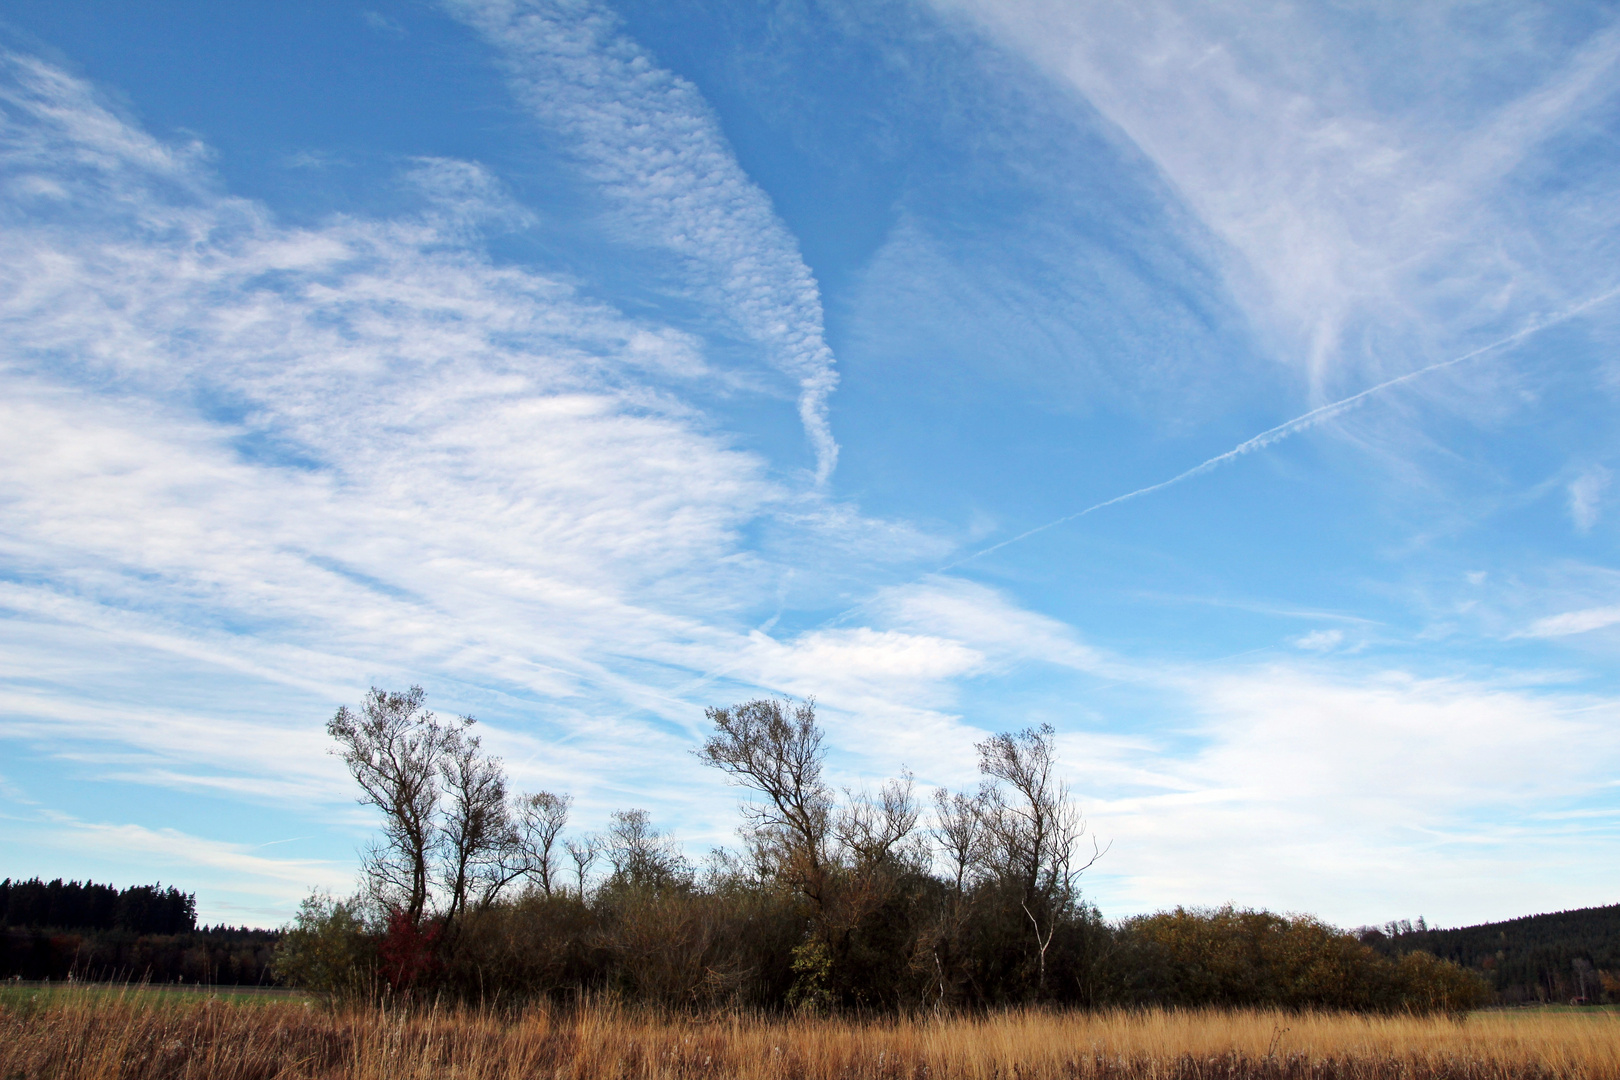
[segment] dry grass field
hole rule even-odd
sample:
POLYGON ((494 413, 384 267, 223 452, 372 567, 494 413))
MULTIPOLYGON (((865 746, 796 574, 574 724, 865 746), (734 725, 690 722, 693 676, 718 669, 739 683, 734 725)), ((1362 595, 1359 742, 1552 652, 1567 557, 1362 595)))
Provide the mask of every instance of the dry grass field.
POLYGON ((0 1079, 25 1078, 351 1078, 355 1080, 540 1077, 552 1080, 695 1080, 708 1077, 756 1080, 1038 1080, 1050 1077, 1162 1080, 1216 1078, 1362 1078, 1539 1077, 1620 1078, 1620 1016, 1606 1011, 1489 1011, 1457 1019, 1258 1012, 1009 1013, 977 1018, 925 1018, 860 1021, 721 1016, 685 1019, 599 1006, 574 1009, 533 1008, 515 1015, 463 1010, 327 1009, 308 1001, 264 1001, 250 1006, 171 995, 68 992, 0 997, 0 1079))

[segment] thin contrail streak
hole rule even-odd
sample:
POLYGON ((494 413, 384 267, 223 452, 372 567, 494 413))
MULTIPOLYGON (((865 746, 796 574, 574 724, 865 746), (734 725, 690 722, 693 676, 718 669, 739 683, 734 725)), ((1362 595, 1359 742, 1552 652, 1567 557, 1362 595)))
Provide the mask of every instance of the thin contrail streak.
MULTIPOLYGON (((1620 295, 1619 286, 1542 319, 1533 321, 1515 333, 1450 359, 1438 362, 1377 384, 1347 398, 1319 407, 1264 432, 1167 480, 1112 498, 1059 518, 967 555, 932 572, 943 573, 1057 526, 1111 506, 1152 493, 1213 470, 1226 462, 1263 448, 1343 412, 1370 396, 1438 370, 1459 364, 1520 341, 1620 295)), ((855 604, 820 624, 820 628, 837 625, 866 606, 870 599, 855 604)), ((732 664, 706 673, 693 683, 692 687, 706 685, 736 666, 732 664)))
POLYGON ((1373 386, 1346 398, 1321 406, 1262 433, 1167 480, 1120 495, 1051 521, 970 554, 941 568, 937 572, 947 571, 1065 523, 1081 518, 1099 510, 1158 491, 1211 471, 1232 460, 1261 449, 1340 414, 1368 397, 1432 372, 1459 364, 1513 344, 1573 317, 1620 294, 1620 288, 1614 288, 1538 321, 1534 321, 1515 333, 1461 355, 1423 367, 1373 386))

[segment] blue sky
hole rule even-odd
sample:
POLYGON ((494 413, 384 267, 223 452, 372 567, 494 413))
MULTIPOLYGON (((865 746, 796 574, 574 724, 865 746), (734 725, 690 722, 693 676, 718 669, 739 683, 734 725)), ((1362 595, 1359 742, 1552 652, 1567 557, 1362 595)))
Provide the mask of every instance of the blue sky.
POLYGON ((839 783, 857 787, 910 767, 922 785, 970 785, 982 734, 1049 721, 1092 830, 1112 847, 1085 885, 1106 915, 1232 901, 1359 923, 1413 915, 1453 924, 1619 900, 1620 370, 1620 13, 1603 4, 1085 4, 1039 0, 267 3, 13 1, 0 35, 0 873, 181 883, 209 921, 281 923, 312 885, 345 891, 371 823, 325 743, 324 720, 372 686, 424 685, 439 711, 475 714, 519 786, 571 792, 580 830, 641 806, 697 855, 733 839, 736 795, 694 760, 705 708, 768 693, 818 698, 839 783))

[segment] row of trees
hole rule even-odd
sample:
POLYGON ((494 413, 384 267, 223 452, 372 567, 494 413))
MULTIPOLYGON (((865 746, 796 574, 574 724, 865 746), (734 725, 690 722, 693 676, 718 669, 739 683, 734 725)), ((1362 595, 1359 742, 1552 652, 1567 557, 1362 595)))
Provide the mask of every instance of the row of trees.
MULTIPOLYGON (((747 879, 787 890, 802 901, 810 930, 794 951, 792 968, 801 975, 789 998, 820 1004, 862 999, 861 987, 881 982, 859 958, 875 928, 895 926, 896 905, 938 890, 934 917, 914 927, 914 938, 904 943, 910 968, 933 966, 932 995, 942 1001, 972 996, 976 980, 971 938, 981 923, 1009 917, 1021 927, 1018 965, 1033 994, 1047 993, 1048 959, 1061 926, 1086 923, 1075 881, 1101 854, 1095 847, 1082 859, 1083 822, 1056 770, 1051 727, 996 735, 977 746, 982 784, 975 792, 935 791, 932 829, 927 826, 909 774, 885 784, 876 794, 848 793, 840 804, 823 777, 825 750, 812 703, 755 700, 733 708, 707 710, 713 731, 699 752, 699 758, 757 797, 742 809, 747 879), (946 879, 929 878, 936 852, 946 865, 946 879), (860 972, 861 984, 851 985, 850 975, 860 972)), ((885 958, 898 969, 899 956, 885 958)))
POLYGON ((1358 939, 1382 954, 1397 957, 1423 951, 1484 972, 1501 1002, 1513 1004, 1544 1001, 1620 1002, 1620 904, 1550 913, 1461 928, 1443 929, 1406 921, 1357 930, 1358 939))
POLYGON ((373 690, 359 711, 340 709, 328 727, 366 802, 380 811, 385 828, 364 857, 364 889, 351 901, 311 897, 278 951, 278 971, 291 981, 334 992, 377 988, 513 998, 595 991, 683 1006, 726 1004, 771 1008, 957 1008, 1044 1001, 1087 1005, 1114 1002, 1319 1004, 1362 1008, 1459 1007, 1479 988, 1453 967, 1406 971, 1330 927, 1250 913, 1177 913, 1179 933, 1147 920, 1109 927, 1079 893, 1078 878, 1101 855, 1058 772, 1052 728, 995 734, 977 745, 980 785, 921 798, 909 774, 869 791, 836 791, 825 776, 826 749, 813 702, 762 700, 707 711, 711 731, 696 755, 745 791, 740 849, 695 868, 641 810, 621 811, 600 836, 565 836, 570 800, 562 794, 511 794, 500 761, 484 752, 468 717, 439 721, 415 687, 402 695, 373 690))
POLYGON ((122 888, 91 881, 0 880, 0 978, 183 982, 223 985, 256 985, 272 982, 271 957, 280 935, 276 931, 197 926, 195 895, 161 883, 122 888))
POLYGON ((38 878, 23 880, 0 880, 0 928, 102 931, 119 930, 139 934, 174 934, 192 931, 196 924, 195 896, 161 884, 117 888, 112 885, 56 879, 46 882, 38 878))
POLYGON ((425 692, 417 685, 401 695, 373 688, 359 712, 342 706, 327 727, 361 792, 360 801, 382 812, 383 835, 363 853, 362 866, 367 896, 401 927, 419 931, 430 924, 436 937, 449 934, 470 911, 488 909, 512 883, 527 880, 549 895, 557 884, 558 839, 566 824, 571 799, 546 792, 511 797, 501 760, 485 753, 470 715, 444 722, 423 707, 425 692))
POLYGON ((121 930, 100 931, 0 930, 0 978, 200 984, 222 986, 273 984, 272 957, 281 935, 278 931, 219 926, 174 934, 137 934, 121 930))

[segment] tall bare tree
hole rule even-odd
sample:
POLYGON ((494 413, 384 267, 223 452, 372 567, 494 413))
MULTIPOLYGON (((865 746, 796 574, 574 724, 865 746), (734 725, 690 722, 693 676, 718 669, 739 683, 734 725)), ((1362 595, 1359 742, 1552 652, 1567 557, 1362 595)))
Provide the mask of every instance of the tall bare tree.
POLYGON ((922 869, 930 858, 926 838, 916 832, 921 813, 914 797, 914 779, 908 771, 899 778, 886 782, 875 795, 865 792, 848 792, 845 803, 835 816, 835 835, 839 857, 838 887, 831 921, 840 933, 849 933, 889 902, 905 873, 922 869))
POLYGON ((935 790, 933 831, 938 848, 945 858, 956 895, 960 896, 984 863, 988 852, 982 804, 974 794, 940 789, 935 790))
POLYGON ((484 751, 470 715, 445 722, 424 707, 425 693, 418 685, 401 694, 373 688, 358 712, 342 706, 327 726, 341 756, 361 788, 361 803, 378 807, 384 817, 383 836, 365 854, 364 869, 372 895, 419 925, 439 897, 443 904, 437 912, 448 929, 472 907, 487 907, 509 883, 523 876, 536 877, 549 892, 556 874, 555 843, 568 818, 569 797, 545 792, 510 799, 502 761, 484 751))
POLYGON ((961 968, 960 955, 973 904, 970 889, 985 877, 990 848, 982 798, 975 793, 951 792, 943 788, 935 790, 932 831, 936 846, 947 868, 946 883, 951 887, 935 923, 926 931, 913 963, 929 970, 936 995, 936 1007, 943 1008, 951 994, 970 978, 961 968))
POLYGON ((1023 911, 1031 924, 1037 949, 1040 986, 1045 986, 1046 956, 1059 920, 1075 899, 1075 879, 1098 860, 1102 853, 1093 840, 1091 855, 1081 862, 1085 823, 1070 798, 1066 784, 1055 774, 1055 731, 1049 724, 1016 732, 997 734, 977 745, 980 773, 986 778, 981 793, 982 816, 996 871, 1016 887, 1023 911))
POLYGON ((879 868, 909 857, 913 862, 922 854, 917 845, 916 828, 920 818, 920 810, 914 797, 914 779, 909 772, 903 772, 900 778, 887 781, 875 796, 865 793, 849 793, 844 808, 836 815, 836 837, 852 868, 858 873, 869 868, 879 868))
POLYGON ((426 694, 419 685, 400 695, 373 687, 358 712, 341 706, 326 728, 340 746, 336 749, 361 789, 360 802, 380 809, 384 819, 383 838, 365 854, 364 869, 374 894, 387 902, 396 903, 412 923, 420 923, 430 898, 432 853, 438 836, 435 814, 440 798, 440 766, 451 731, 422 706, 426 694))
POLYGON ((587 834, 580 837, 572 838, 564 843, 564 847, 574 865, 579 900, 583 903, 585 896, 585 886, 589 870, 599 858, 603 847, 601 839, 594 834, 587 834))
POLYGON ((439 767, 445 802, 439 834, 443 883, 449 902, 444 914, 446 930, 467 910, 472 893, 482 884, 482 902, 487 904, 508 880, 504 858, 514 845, 514 829, 508 813, 505 775, 500 759, 482 753, 481 739, 468 730, 475 721, 470 716, 462 718, 460 726, 447 729, 439 767))
POLYGON ((558 874, 558 839, 568 820, 572 799, 568 796, 542 791, 518 798, 514 805, 515 839, 524 872, 537 879, 545 895, 552 896, 558 874))
POLYGON ((638 809, 613 812, 604 841, 605 853, 613 868, 614 879, 620 883, 634 886, 660 888, 678 882, 688 876, 688 868, 675 839, 654 827, 647 811, 638 809))
POLYGON ((822 777, 825 752, 813 699, 800 703, 768 699, 757 699, 728 709, 712 708, 705 710, 714 730, 697 753, 701 761, 724 772, 733 783, 763 795, 765 800, 745 802, 743 834, 760 863, 771 866, 776 876, 806 896, 821 914, 827 907, 829 844, 834 800, 822 777))

